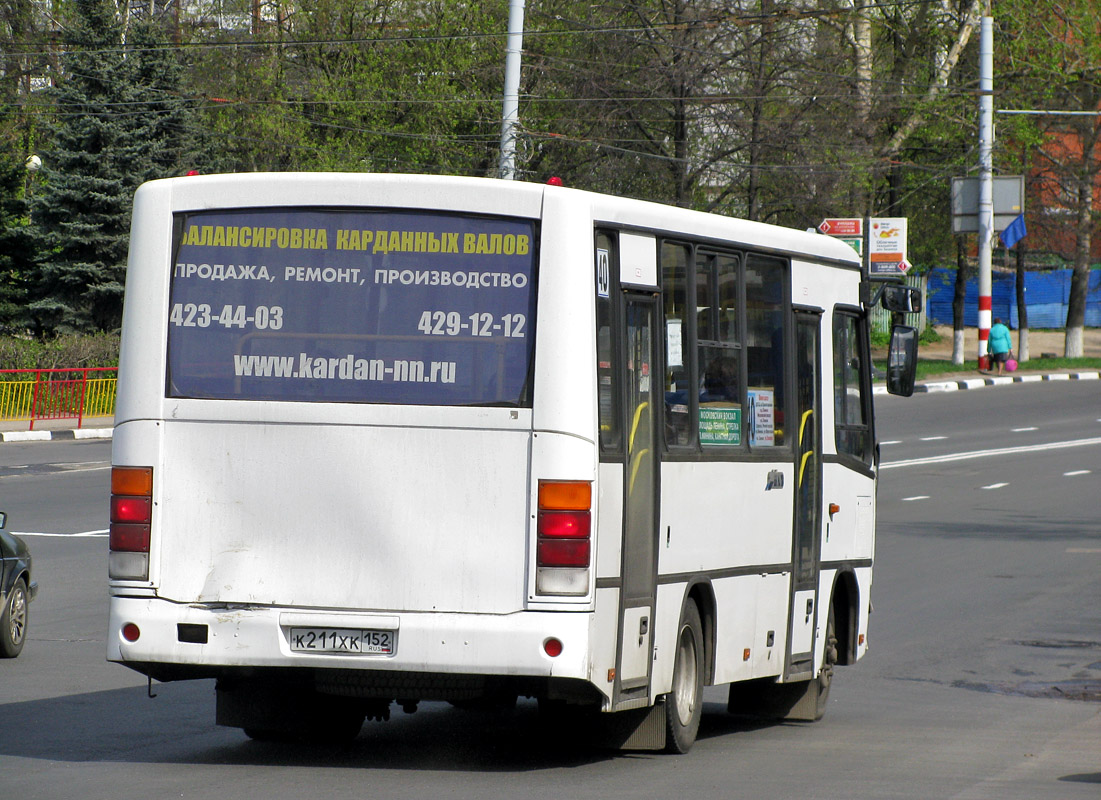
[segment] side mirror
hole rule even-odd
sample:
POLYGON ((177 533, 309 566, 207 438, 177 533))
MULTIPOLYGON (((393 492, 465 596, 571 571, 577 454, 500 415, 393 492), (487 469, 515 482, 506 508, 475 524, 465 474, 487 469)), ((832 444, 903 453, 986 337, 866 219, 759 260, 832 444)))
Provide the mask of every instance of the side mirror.
POLYGON ((4 529, 6 526, 6 512, 0 511, 0 529, 4 529))
POLYGON ((887 391, 891 394, 907 397, 913 395, 916 375, 918 340, 917 330, 909 326, 896 325, 892 328, 887 359, 887 391))
POLYGON ((913 313, 920 312, 922 299, 920 289, 903 285, 893 284, 895 285, 884 285, 882 289, 881 306, 888 311, 896 313, 913 313))

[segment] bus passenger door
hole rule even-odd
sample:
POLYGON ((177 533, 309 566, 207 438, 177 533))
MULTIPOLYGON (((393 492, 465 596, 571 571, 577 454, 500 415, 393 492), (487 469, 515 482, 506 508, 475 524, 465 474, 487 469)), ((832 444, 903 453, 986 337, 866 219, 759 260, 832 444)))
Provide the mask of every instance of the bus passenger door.
POLYGON ((795 433, 796 481, 793 540, 793 570, 789 636, 785 673, 785 680, 799 680, 813 677, 813 656, 817 611, 817 594, 819 570, 822 465, 819 402, 820 368, 819 355, 821 314, 796 311, 796 399, 797 409, 795 433))
POLYGON ((647 700, 651 673, 656 575, 658 449, 656 439, 656 417, 655 392, 662 388, 654 383, 656 370, 653 339, 654 299, 624 293, 625 334, 622 384, 625 396, 624 417, 627 427, 621 576, 620 633, 617 661, 615 702, 619 708, 635 706, 638 699, 647 700))

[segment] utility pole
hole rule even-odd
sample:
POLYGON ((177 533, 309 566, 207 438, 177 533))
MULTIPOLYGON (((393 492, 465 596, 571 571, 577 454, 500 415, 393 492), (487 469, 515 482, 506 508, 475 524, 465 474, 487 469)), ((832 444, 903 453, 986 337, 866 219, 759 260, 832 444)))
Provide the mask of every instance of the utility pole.
POLYGON ((992 156, 993 138, 993 18, 985 15, 981 21, 980 58, 980 114, 979 147, 980 167, 978 221, 978 258, 979 280, 978 315, 978 361, 980 369, 988 368, 988 342, 992 319, 992 241, 994 233, 992 156))
POLYGON ((499 172, 501 178, 507 180, 515 179, 515 158, 518 123, 519 92, 525 4, 524 0, 510 0, 510 4, 504 86, 499 172))

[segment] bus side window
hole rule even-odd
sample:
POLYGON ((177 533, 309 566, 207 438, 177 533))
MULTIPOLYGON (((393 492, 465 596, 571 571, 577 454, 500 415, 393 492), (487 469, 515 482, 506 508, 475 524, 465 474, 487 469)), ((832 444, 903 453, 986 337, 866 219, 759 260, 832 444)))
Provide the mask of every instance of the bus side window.
POLYGON ((837 454, 853 457, 869 465, 872 459, 871 434, 869 423, 869 412, 865 386, 869 367, 862 342, 863 320, 854 312, 836 311, 834 316, 833 335, 835 438, 837 454))
POLYGON ((738 306, 739 259, 734 255, 698 253, 696 261, 696 287, 698 330, 698 360, 701 376, 699 391, 700 443, 707 446, 740 446, 744 444, 744 432, 747 421, 743 414, 742 350, 738 306))
POLYGON ((745 273, 746 338, 749 380, 748 391, 749 405, 748 436, 750 447, 784 446, 788 441, 784 415, 785 389, 784 380, 784 294, 786 262, 780 259, 751 254, 747 259, 745 273))

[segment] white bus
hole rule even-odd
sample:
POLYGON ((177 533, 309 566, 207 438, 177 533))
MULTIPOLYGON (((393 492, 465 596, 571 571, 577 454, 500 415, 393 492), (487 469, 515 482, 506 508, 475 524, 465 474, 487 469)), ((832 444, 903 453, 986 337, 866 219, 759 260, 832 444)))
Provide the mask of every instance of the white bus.
MULTIPOLYGON (((852 248, 826 236, 555 186, 467 178, 350 174, 253 174, 178 178, 145 184, 136 194, 129 256, 112 464, 108 657, 158 681, 216 678, 216 720, 257 737, 355 737, 365 718, 386 719, 394 702, 411 712, 420 700, 507 702, 529 696, 561 715, 583 712, 604 723, 617 745, 685 752, 697 736, 704 686, 730 685, 729 710, 811 719, 821 716, 835 665, 854 664, 868 647, 877 469, 867 311, 881 294, 895 311, 916 309, 913 290, 875 291, 852 248)), ((916 333, 900 326, 892 342, 889 382, 896 394, 912 391, 916 333)))

